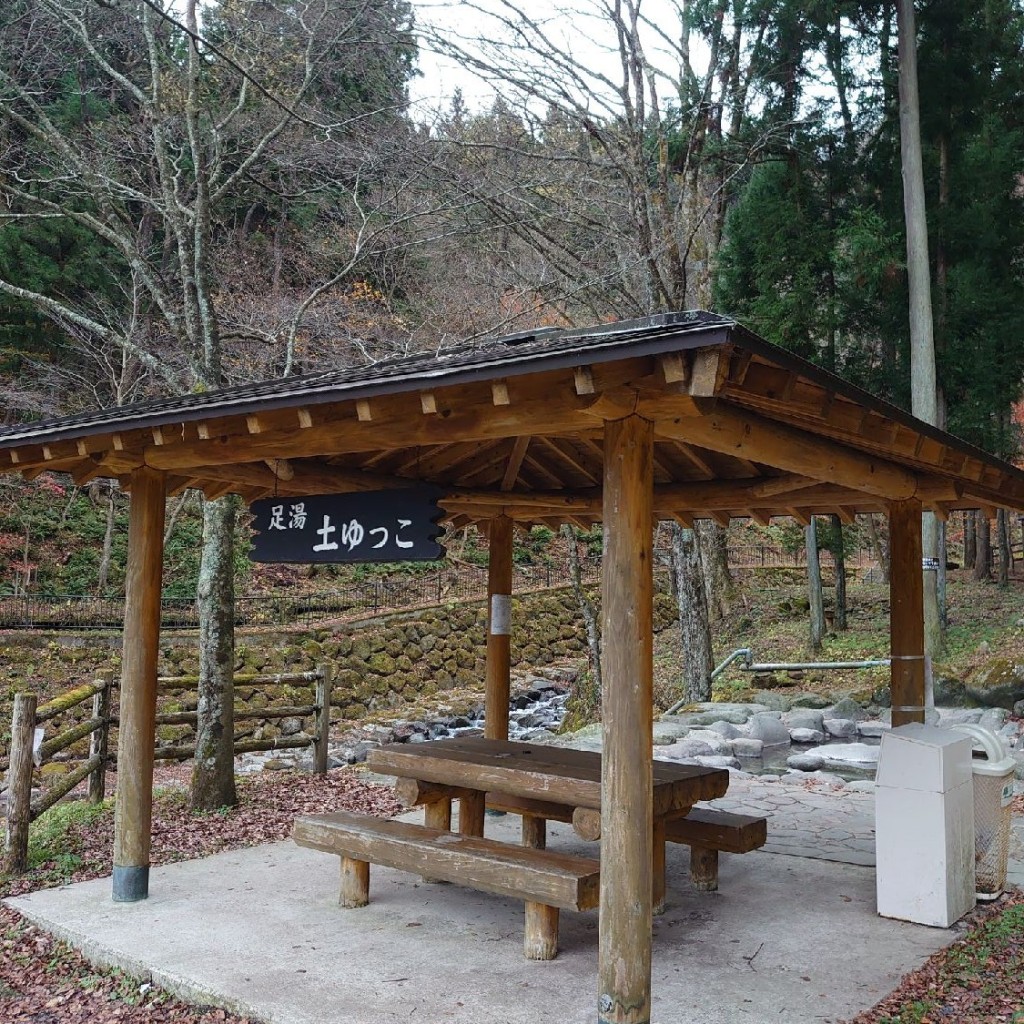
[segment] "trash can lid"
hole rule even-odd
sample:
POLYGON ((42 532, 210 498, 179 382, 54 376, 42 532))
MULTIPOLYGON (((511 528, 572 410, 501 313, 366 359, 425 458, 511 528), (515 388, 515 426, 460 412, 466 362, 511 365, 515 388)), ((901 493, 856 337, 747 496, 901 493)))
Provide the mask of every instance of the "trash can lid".
POLYGON ((998 776, 1012 774, 1015 767, 1015 761, 1009 754, 1001 738, 986 728, 974 724, 960 723, 953 726, 955 730, 966 733, 972 737, 973 747, 984 751, 986 760, 972 758, 972 772, 977 775, 998 776))

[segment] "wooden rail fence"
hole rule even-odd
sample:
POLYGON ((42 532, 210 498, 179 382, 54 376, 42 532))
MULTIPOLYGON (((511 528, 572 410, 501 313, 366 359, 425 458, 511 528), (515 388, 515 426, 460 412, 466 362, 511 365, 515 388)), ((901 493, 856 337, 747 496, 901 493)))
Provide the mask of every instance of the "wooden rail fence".
MULTIPOLYGON (((116 750, 110 750, 110 728, 118 726, 119 718, 113 709, 114 672, 102 669, 91 683, 83 684, 39 706, 36 694, 26 692, 15 694, 9 755, 7 762, 6 792, 7 796, 3 872, 14 875, 27 869, 30 825, 88 778, 88 801, 95 804, 105 800, 107 768, 116 761, 116 750), (88 736, 89 755, 33 800, 32 795, 34 770, 88 736), (37 743, 36 730, 64 715, 92 699, 90 718, 70 724, 53 737, 37 743)), ((265 740, 239 739, 234 743, 234 754, 282 749, 312 748, 314 772, 327 772, 333 665, 325 663, 308 672, 270 675, 235 674, 235 687, 286 685, 312 688, 313 703, 286 707, 256 708, 235 705, 235 721, 312 717, 315 723, 311 735, 277 737, 265 740)), ((165 693, 197 688, 199 676, 158 677, 158 692, 165 693)), ((158 760, 184 760, 194 756, 195 745, 158 746, 154 754, 158 760)), ((155 724, 196 724, 196 710, 160 713, 155 724)))

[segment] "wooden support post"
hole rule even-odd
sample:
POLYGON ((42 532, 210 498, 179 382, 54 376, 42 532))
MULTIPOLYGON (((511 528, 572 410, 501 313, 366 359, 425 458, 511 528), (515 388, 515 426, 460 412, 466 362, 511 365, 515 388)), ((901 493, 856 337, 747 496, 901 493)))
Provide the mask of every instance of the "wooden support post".
POLYGON ((320 774, 325 774, 327 770, 333 664, 329 663, 319 665, 314 701, 317 708, 314 733, 314 771, 320 774))
POLYGON ((162 558, 165 506, 164 473, 145 467, 132 471, 119 727, 119 739, 113 869, 113 900, 120 902, 137 901, 148 897, 158 656, 160 627, 162 558))
POLYGON ((105 785, 108 755, 108 746, 110 719, 111 692, 113 680, 113 670, 105 669, 96 673, 96 684, 102 684, 102 690, 93 696, 93 719, 101 719, 101 724, 93 731, 90 741, 90 758, 99 756, 100 762, 89 778, 88 798, 90 803, 101 803, 105 798, 105 785))
POLYGON ((470 791, 459 799, 459 833, 466 835, 482 837, 484 833, 485 793, 481 791, 470 791))
POLYGON ((18 692, 15 696, 12 725, 9 765, 7 780, 6 834, 4 866, 5 873, 16 874, 25 871, 27 866, 33 763, 33 745, 35 732, 37 699, 35 694, 18 692))
POLYGON ((489 523, 488 614, 486 654, 485 737, 492 739, 507 739, 509 726, 511 599, 513 559, 513 522, 509 517, 499 516, 489 523))
POLYGON ((542 817, 524 813, 522 817, 522 845, 528 847, 536 849, 546 849, 546 820, 542 817))
POLYGON ((653 425, 639 416, 604 423, 604 508, 605 542, 602 591, 603 641, 603 719, 601 873, 600 885, 598 1021, 602 1024, 649 1024, 651 988, 653 816, 653 754, 651 721, 653 686, 652 619, 653 610, 652 552, 653 425))
POLYGON ((524 954, 527 959, 536 960, 550 960, 555 958, 557 953, 559 922, 559 908, 529 901, 525 902, 524 954))
MULTIPOLYGON (((438 800, 429 802, 424 805, 424 823, 426 827, 446 831, 451 831, 452 803, 451 798, 443 798, 438 800)), ((438 884, 447 884, 444 879, 423 875, 423 882, 438 884)))
POLYGON ((369 862, 352 859, 344 856, 341 859, 341 876, 340 905, 344 908, 356 908, 366 906, 369 901, 369 862))
POLYGON ((892 726, 896 727, 907 722, 924 722, 925 689, 924 624, 921 521, 921 503, 914 499, 891 503, 889 511, 890 543, 890 629, 892 726))
POLYGON ((690 866, 691 880, 695 888, 700 891, 716 891, 718 887, 718 850, 692 845, 690 852, 690 866))
POLYGON ((653 830, 652 879, 652 914, 656 916, 663 914, 665 910, 666 888, 666 847, 665 824, 663 819, 654 823, 653 830))

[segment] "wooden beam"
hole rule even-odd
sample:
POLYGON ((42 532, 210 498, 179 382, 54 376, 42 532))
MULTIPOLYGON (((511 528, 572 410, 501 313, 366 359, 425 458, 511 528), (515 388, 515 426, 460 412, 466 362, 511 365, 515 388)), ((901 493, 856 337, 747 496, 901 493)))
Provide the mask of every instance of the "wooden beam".
POLYGON ((371 407, 368 400, 358 400, 356 404, 357 421, 362 422, 370 422, 373 418, 371 407))
POLYGON ((665 383, 671 384, 676 383, 685 383, 690 377, 689 367, 682 353, 669 353, 659 357, 659 363, 665 383))
POLYGON ((820 480, 835 482, 871 494, 891 499, 904 499, 914 496, 918 487, 917 475, 897 465, 829 440, 725 404, 719 401, 705 415, 680 417, 658 421, 655 426, 657 435, 678 440, 820 480))
POLYGON ((76 485, 83 486, 99 476, 103 475, 103 471, 100 464, 90 458, 87 458, 70 469, 70 473, 76 485))
POLYGON ((197 437, 202 440, 208 440, 211 435, 209 424, 205 422, 200 422, 196 424, 197 437))
POLYGON ((574 384, 576 393, 581 396, 594 394, 596 390, 592 371, 589 366, 581 366, 574 369, 574 384))
POLYGON ((812 517, 808 512, 799 509, 786 507, 785 514, 797 521, 801 526, 806 527, 810 525, 812 517))
POLYGON ((295 468, 289 460, 279 459, 275 460, 266 460, 265 464, 277 479, 283 481, 290 481, 294 479, 295 475, 295 468))
POLYGON ((689 529, 693 529, 694 525, 694 518, 691 514, 683 512, 673 512, 670 518, 685 528, 689 529))
POLYGON ((255 435, 262 433, 262 426, 259 417, 256 415, 248 415, 246 418, 246 426, 249 433, 255 435))
POLYGON ((838 506, 837 513, 843 525, 851 526, 855 525, 857 513, 855 509, 848 506, 838 506))
POLYGON ((488 532, 489 542, 488 580, 488 612, 486 646, 485 697, 485 737, 508 740, 510 687, 511 597, 513 577, 513 521, 504 515, 490 521, 488 532))
POLYGON ((161 588, 165 500, 165 474, 144 467, 131 473, 131 501, 130 505, 118 749, 118 781, 115 803, 115 833, 113 863, 113 900, 130 903, 148 897, 150 859, 157 680, 161 610, 161 588))
POLYGON ((691 369, 688 390, 690 395, 706 398, 712 398, 718 394, 727 377, 729 365, 729 354, 723 346, 711 346, 694 350, 690 357, 690 365, 691 369))
POLYGON ((751 508, 745 511, 754 522, 763 527, 769 527, 771 519, 771 513, 767 510, 751 508))
POLYGON ((426 415, 437 414, 437 405, 434 393, 425 392, 420 394, 421 408, 422 413, 426 415))
POLYGON ((889 511, 890 546, 890 634, 892 726, 896 727, 911 722, 923 722, 925 714, 924 620, 921 523, 922 506, 918 500, 892 502, 889 511))
POLYGON ((724 511, 709 511, 705 515, 723 529, 728 529, 731 521, 731 517, 729 513, 724 511))
POLYGON ((602 717, 603 721, 601 875, 600 887, 598 1020, 604 1024, 646 1024, 650 1021, 653 857, 653 753, 650 723, 653 694, 652 617, 653 613, 652 536, 653 435, 651 422, 636 416, 605 424, 604 495, 605 543, 602 580, 603 651, 602 717))
POLYGON ((413 480, 404 478, 343 469, 318 460, 311 464, 284 460, 268 460, 263 463, 244 463, 231 466, 207 466, 195 467, 190 474, 196 478, 242 486, 258 487, 278 492, 284 496, 298 496, 314 493, 344 493, 412 486, 413 480), (277 476, 271 467, 277 464, 288 467, 289 476, 277 476))
POLYGON ((300 407, 296 411, 299 427, 302 429, 307 429, 313 426, 313 420, 311 412, 308 408, 300 407))
POLYGON ((510 404, 510 399, 508 385, 507 381, 501 380, 491 382, 492 403, 496 406, 506 406, 510 404))
POLYGON ((531 439, 529 436, 520 436, 515 439, 500 486, 501 491, 508 491, 513 488, 517 479, 531 439))
POLYGON ((469 403, 453 408, 448 416, 423 416, 412 418, 399 410, 382 409, 381 416, 374 415, 372 430, 365 422, 339 417, 306 429, 278 429, 255 436, 222 435, 206 440, 184 441, 163 447, 151 447, 146 450, 146 462, 156 468, 174 470, 275 458, 295 458, 442 444, 456 437, 465 442, 476 442, 522 435, 572 433, 579 429, 584 405, 588 400, 567 391, 555 389, 548 393, 520 399, 510 406, 494 407, 469 403))

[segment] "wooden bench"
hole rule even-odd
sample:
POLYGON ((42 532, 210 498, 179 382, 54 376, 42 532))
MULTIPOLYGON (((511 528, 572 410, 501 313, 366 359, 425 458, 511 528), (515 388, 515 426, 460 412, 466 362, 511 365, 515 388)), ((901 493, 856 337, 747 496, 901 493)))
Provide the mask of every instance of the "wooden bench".
POLYGON ((690 871, 692 883, 698 890, 713 891, 718 889, 718 851, 733 853, 750 852, 763 846, 767 838, 767 823, 765 818, 705 808, 693 808, 686 816, 668 821, 665 828, 665 840, 689 845, 691 849, 690 871))
POLYGON ((341 856, 341 906, 348 908, 366 906, 369 898, 369 864, 373 863, 502 895, 525 900, 524 952, 528 959, 549 960, 557 955, 559 909, 586 910, 599 905, 599 864, 598 860, 509 844, 409 823, 347 812, 338 812, 297 818, 292 836, 298 845, 341 856))

